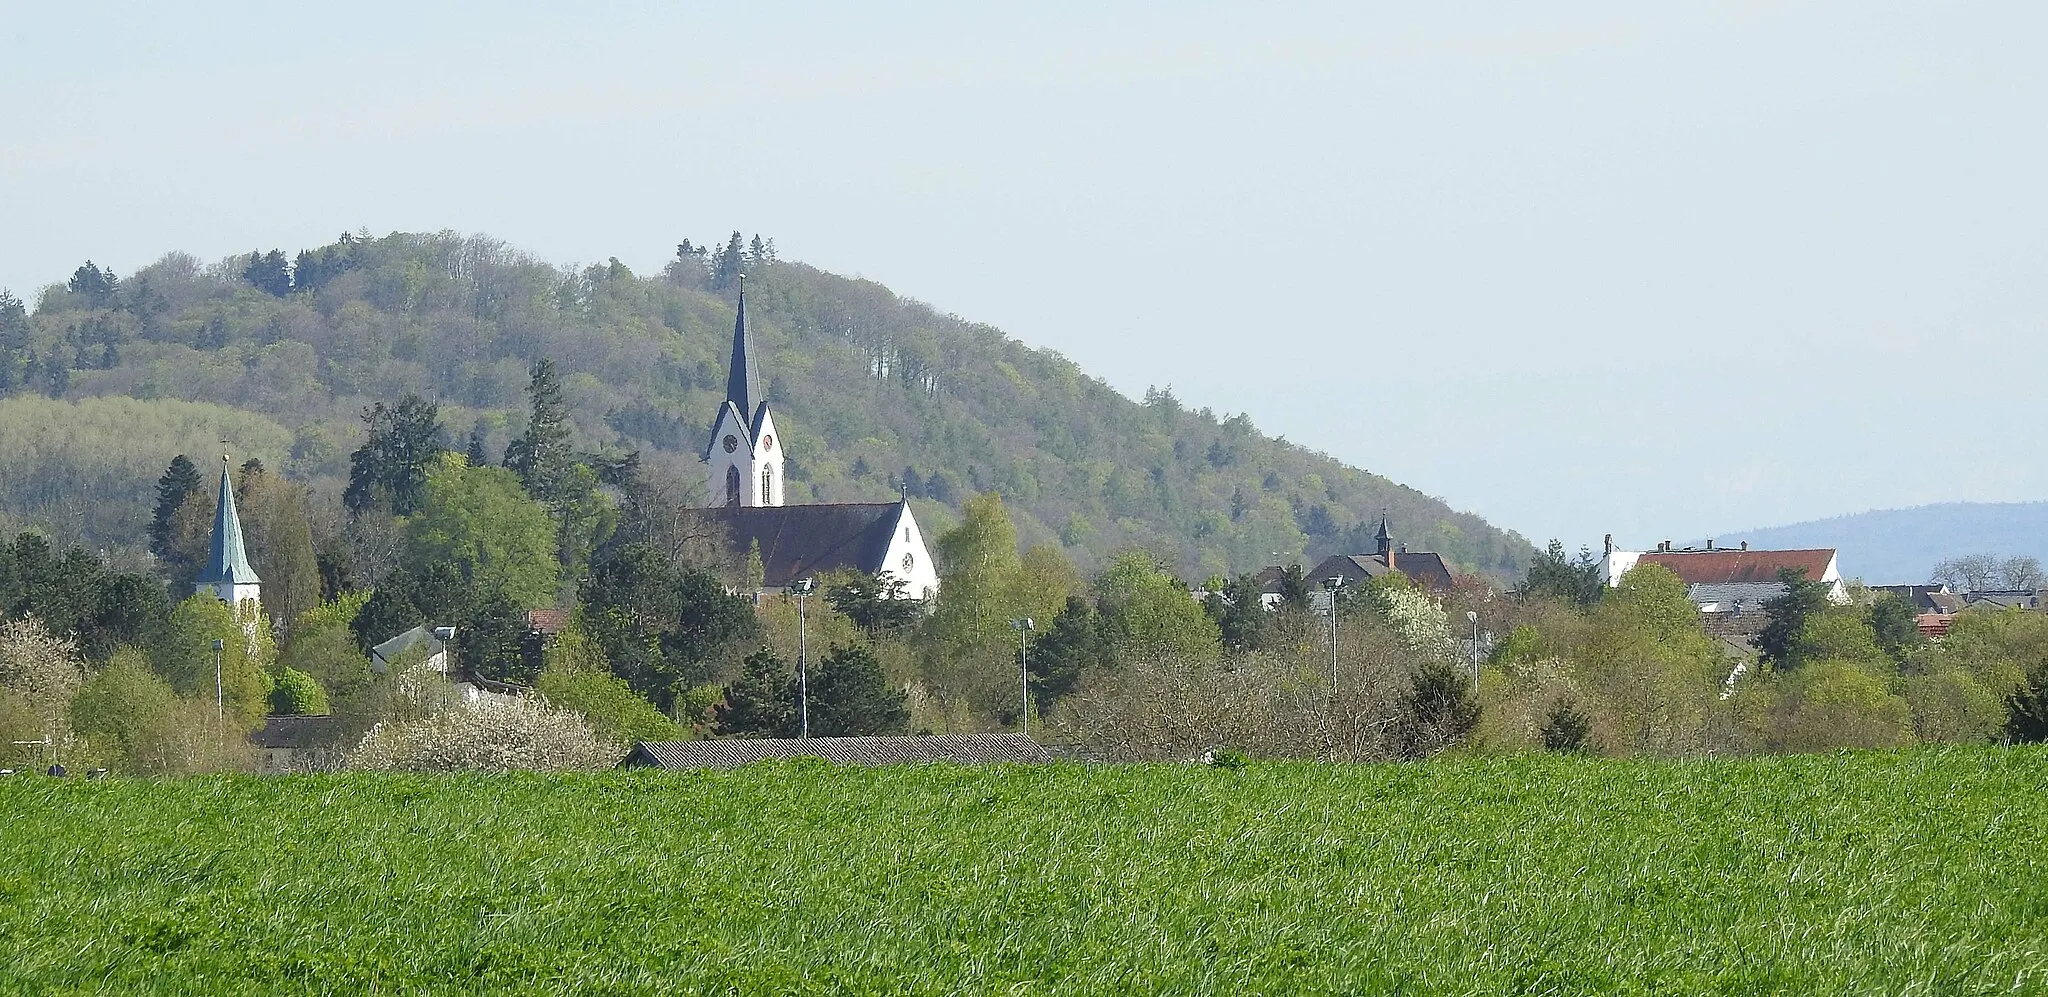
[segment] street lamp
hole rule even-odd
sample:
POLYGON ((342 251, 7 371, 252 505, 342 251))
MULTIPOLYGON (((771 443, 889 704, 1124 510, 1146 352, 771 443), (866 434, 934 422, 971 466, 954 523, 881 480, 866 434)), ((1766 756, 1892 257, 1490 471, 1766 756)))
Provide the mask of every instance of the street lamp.
POLYGON ((1337 633, 1337 603, 1339 590, 1344 584, 1346 580, 1342 573, 1323 580, 1322 584, 1328 593, 1329 635, 1333 701, 1339 692, 1337 633))
POLYGON ((1479 682, 1479 657, 1480 647, 1479 616, 1476 611, 1468 610, 1466 615, 1473 628, 1472 647, 1472 679, 1475 691, 1479 682))
POLYGON ((1028 681, 1028 635, 1035 629, 1034 622, 1030 617, 1010 620, 1011 627, 1019 632, 1020 652, 1020 707, 1019 730, 1028 732, 1029 704, 1028 681))
POLYGON ((224 685, 222 675, 222 655, 225 644, 223 639, 216 638, 212 642, 216 668, 217 716, 217 721, 224 724, 224 685))
POLYGON ((813 579, 808 577, 796 581, 792 587, 796 595, 800 623, 799 634, 799 686, 798 691, 800 722, 800 738, 808 739, 807 652, 807 626, 806 599, 813 590, 815 583, 813 579))

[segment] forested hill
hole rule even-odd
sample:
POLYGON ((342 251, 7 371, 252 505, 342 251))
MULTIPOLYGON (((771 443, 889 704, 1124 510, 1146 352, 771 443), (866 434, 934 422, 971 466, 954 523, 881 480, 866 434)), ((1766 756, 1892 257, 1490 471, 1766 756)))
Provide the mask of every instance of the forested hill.
POLYGON ((415 391, 440 401, 451 449, 463 450, 473 430, 494 459, 525 424, 529 365, 550 356, 562 367, 580 447, 640 451, 647 466, 697 479, 702 440, 723 390, 738 271, 744 268, 765 384, 787 443, 789 502, 890 499, 903 486, 938 528, 970 493, 992 489, 1005 496, 1026 545, 1058 539, 1085 568, 1123 547, 1142 546, 1174 559, 1187 577, 1246 570, 1281 559, 1371 549, 1372 520, 1387 510, 1400 540, 1468 567, 1517 576, 1531 550, 1525 540, 1415 490, 1259 432, 1248 417, 1188 408, 1165 390, 1133 402, 1063 358, 862 281, 773 258, 772 244, 684 247, 662 273, 638 276, 616 261, 583 269, 557 267, 483 236, 366 233, 298 254, 268 251, 207 264, 179 252, 126 276, 87 264, 38 294, 31 309, 9 296, 0 306, 0 516, 116 552, 141 549, 153 480, 174 453, 211 454, 219 435, 322 491, 339 491, 367 404, 415 391))

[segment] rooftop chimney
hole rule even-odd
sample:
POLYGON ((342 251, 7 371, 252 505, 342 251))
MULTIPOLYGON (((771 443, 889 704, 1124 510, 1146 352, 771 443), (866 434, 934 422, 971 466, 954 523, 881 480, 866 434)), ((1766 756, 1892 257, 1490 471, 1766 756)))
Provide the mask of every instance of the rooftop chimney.
POLYGON ((1603 553, 1611 555, 1614 551, 1614 542, 1613 535, 1610 533, 1604 536, 1603 547, 1603 553))
POLYGON ((1741 550, 1746 551, 1749 549, 1749 542, 1745 540, 1741 542, 1740 547, 1741 550))

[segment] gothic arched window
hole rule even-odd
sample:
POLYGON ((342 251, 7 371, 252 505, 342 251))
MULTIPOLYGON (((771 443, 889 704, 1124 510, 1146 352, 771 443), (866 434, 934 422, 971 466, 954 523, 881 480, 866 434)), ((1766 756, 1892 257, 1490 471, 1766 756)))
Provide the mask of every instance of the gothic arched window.
POLYGON ((761 505, 768 505, 772 503, 773 487, 773 467, 763 467, 761 478, 761 505))
POLYGON ((731 506, 739 506, 741 502, 741 479, 739 469, 735 466, 729 466, 726 478, 726 505, 731 506))

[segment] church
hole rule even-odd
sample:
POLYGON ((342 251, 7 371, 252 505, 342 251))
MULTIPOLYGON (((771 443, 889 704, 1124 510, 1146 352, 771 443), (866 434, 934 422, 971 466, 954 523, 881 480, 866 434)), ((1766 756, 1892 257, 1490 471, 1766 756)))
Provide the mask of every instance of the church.
POLYGON ((763 587, 780 590, 827 572, 850 569, 902 583, 901 597, 928 600, 936 595, 940 579, 906 495, 895 502, 786 505, 783 442, 779 440, 770 404, 761 389, 749 322, 745 289, 742 283, 734 327, 725 400, 713 420, 702 458, 707 467, 708 521, 725 532, 735 562, 759 551, 763 587))

